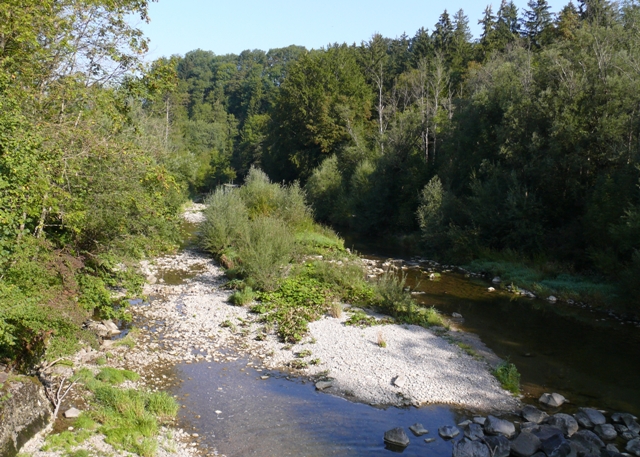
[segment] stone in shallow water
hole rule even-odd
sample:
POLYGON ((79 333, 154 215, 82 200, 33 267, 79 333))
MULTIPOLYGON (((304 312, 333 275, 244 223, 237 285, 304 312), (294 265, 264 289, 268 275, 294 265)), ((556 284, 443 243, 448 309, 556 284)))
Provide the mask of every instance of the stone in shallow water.
POLYGON ((441 437, 445 439, 451 439, 458 435, 459 433, 459 429, 453 426, 450 426, 446 425, 448 426, 443 426, 438 429, 438 432, 441 437))
POLYGON ((578 431, 579 427, 577 422, 572 416, 563 413, 559 413, 552 416, 547 420, 547 424, 558 428, 562 431, 565 436, 570 437, 578 431))
POLYGON ((484 438, 484 442, 486 443, 490 450, 491 455, 494 457, 508 457, 511 451, 510 444, 508 439, 502 435, 496 436, 488 436, 484 438))
POLYGON ((324 390, 333 386, 333 383, 330 381, 320 381, 315 384, 315 388, 320 391, 324 390))
POLYGON ((550 407, 558 407, 566 402, 566 398, 561 395, 557 393, 545 393, 539 398, 539 402, 550 407))
POLYGON ((408 437, 402 428, 398 427, 388 431, 384 435, 384 441, 387 443, 395 446, 406 447, 410 444, 409 438, 408 437))
POLYGON ((515 456, 520 457, 529 457, 536 453, 541 447, 541 443, 539 438, 533 434, 528 432, 523 432, 511 442, 511 451, 515 456))
POLYGON ((413 425, 409 427, 409 428, 415 436, 421 436, 425 434, 430 433, 425 429, 422 424, 418 423, 417 423, 413 425))
POLYGON ((484 426, 484 430, 486 434, 493 435, 498 435, 500 434, 505 436, 508 438, 512 438, 516 432, 514 424, 508 421, 489 415, 486 420, 484 426))
POLYGON ((522 410, 521 414, 524 419, 529 422, 533 422, 534 423, 539 424, 545 420, 548 416, 548 414, 531 405, 526 405, 522 410))
POLYGON ((487 445, 479 441, 474 441, 464 438, 453 445, 453 457, 490 457, 491 455, 489 449, 487 445))
POLYGON ((436 441, 436 439, 434 438, 427 438, 423 440, 426 442, 424 443, 431 443, 436 441))
POLYGON ((617 433, 613 425, 609 424, 599 424, 594 428, 594 432, 602 439, 608 441, 613 440, 617 437, 617 433))

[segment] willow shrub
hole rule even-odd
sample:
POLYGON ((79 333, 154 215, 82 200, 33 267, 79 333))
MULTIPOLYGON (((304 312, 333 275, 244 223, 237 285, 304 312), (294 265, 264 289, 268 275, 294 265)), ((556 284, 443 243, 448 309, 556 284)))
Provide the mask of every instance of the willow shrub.
POLYGON ((286 272, 286 266, 294 257, 296 245, 296 233, 308 230, 314 225, 310 209, 306 206, 303 192, 297 184, 288 186, 271 183, 263 172, 252 167, 242 188, 217 188, 206 200, 205 222, 201 226, 200 244, 207 251, 220 258, 224 256, 232 261, 237 271, 251 285, 264 290, 275 290, 278 281, 286 272))

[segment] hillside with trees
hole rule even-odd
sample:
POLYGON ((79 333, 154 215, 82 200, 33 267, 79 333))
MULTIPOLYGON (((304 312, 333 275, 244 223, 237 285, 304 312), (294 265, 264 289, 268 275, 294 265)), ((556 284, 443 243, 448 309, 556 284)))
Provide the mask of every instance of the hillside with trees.
POLYGON ((545 0, 531 0, 523 10, 504 0, 495 12, 489 5, 478 20, 483 34, 474 40, 464 11, 443 12, 432 29, 422 28, 413 35, 390 38, 376 34, 360 44, 334 44, 313 51, 298 46, 228 55, 198 50, 144 64, 147 39, 126 21, 133 14, 147 20, 147 1, 8 1, 0 4, 0 357, 21 362, 70 351, 84 335, 78 324, 91 315, 115 316, 119 312, 109 295, 115 290, 135 291, 141 280, 128 265, 142 256, 172 248, 180 237, 177 215, 181 204, 190 196, 206 194, 225 182, 241 183, 252 167, 262 168, 273 182, 300 183, 319 221, 366 236, 404 236, 416 252, 459 264, 490 258, 509 259, 551 271, 557 278, 568 272, 617 285, 631 304, 640 297, 640 72, 640 5, 634 1, 583 0, 553 13, 545 0))
POLYGON ((301 182, 319 220, 368 236, 409 235, 415 251, 462 264, 478 258, 500 256, 562 273, 577 273, 621 285, 622 293, 638 298, 640 265, 639 115, 640 5, 633 1, 584 0, 553 13, 545 0, 531 0, 522 11, 505 0, 495 12, 488 5, 479 21, 483 34, 474 41, 465 12, 444 12, 431 30, 420 29, 411 37, 386 38, 378 34, 359 44, 334 44, 315 51, 294 47, 221 56, 199 50, 175 59, 179 89, 170 96, 171 143, 176 151, 188 151, 202 161, 199 170, 184 171, 193 191, 204 192, 232 177, 240 182, 252 164, 265 170, 274 181, 301 182))

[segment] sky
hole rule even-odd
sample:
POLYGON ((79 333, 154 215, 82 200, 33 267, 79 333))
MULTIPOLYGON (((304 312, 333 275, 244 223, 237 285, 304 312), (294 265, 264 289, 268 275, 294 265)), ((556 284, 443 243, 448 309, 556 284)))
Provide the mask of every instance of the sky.
MULTIPOLYGON (((481 31, 477 23, 488 3, 492 3, 494 12, 499 8, 500 0, 486 1, 458 0, 322 0, 227 0, 223 2, 208 0, 160 0, 150 4, 150 24, 136 23, 151 40, 149 59, 176 54, 183 55, 189 51, 200 48, 221 55, 230 53, 237 54, 247 49, 261 49, 267 51, 272 48, 285 47, 292 44, 304 46, 308 49, 319 48, 334 43, 360 43, 369 39, 376 32, 386 37, 395 38, 405 33, 411 38, 421 26, 431 31, 445 8, 452 15, 462 7, 469 19, 472 33, 477 37, 481 31)), ((552 12, 557 13, 569 0, 548 0, 552 12)), ((514 0, 520 11, 526 8, 527 0, 514 0)))

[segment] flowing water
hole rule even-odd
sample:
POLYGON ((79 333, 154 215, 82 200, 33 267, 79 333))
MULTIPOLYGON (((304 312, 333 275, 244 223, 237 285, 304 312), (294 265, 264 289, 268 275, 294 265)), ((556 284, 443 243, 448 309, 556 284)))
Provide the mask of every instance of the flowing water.
MULTIPOLYGON (((471 280, 458 273, 443 273, 439 280, 431 281, 427 272, 419 268, 411 268, 406 271, 408 285, 422 294, 414 296, 424 306, 434 306, 447 316, 458 312, 464 318, 455 325, 461 329, 478 335, 484 343, 500 357, 514 363, 520 372, 525 401, 535 402, 543 392, 560 392, 575 405, 596 407, 602 409, 626 411, 640 416, 640 329, 635 322, 622 321, 603 312, 564 303, 518 297, 506 292, 488 292, 489 283, 481 280, 471 280)), ((352 240, 352 244, 365 256, 379 260, 390 256, 407 254, 396 247, 352 240)))
MULTIPOLYGON (((212 448, 228 456, 367 456, 388 455, 399 451, 385 447, 382 437, 385 431, 395 427, 404 427, 412 442, 402 453, 407 456, 430 455, 446 457, 451 456, 452 442, 437 437, 438 426, 453 425, 473 414, 442 406, 418 408, 376 408, 318 392, 311 383, 282 372, 258 371, 259 363, 239 356, 225 362, 184 364, 173 367, 167 375, 178 380, 171 392, 178 396, 182 405, 180 423, 191 433, 197 433, 200 444, 207 455, 213 455, 212 448), (409 435, 408 426, 421 422, 431 433, 420 438, 409 435), (425 443, 424 438, 437 438, 433 443, 425 443)), ((425 306, 434 306, 445 314, 459 313, 458 327, 477 334, 499 356, 515 363, 521 373, 525 400, 534 403, 542 392, 560 392, 572 401, 568 411, 577 406, 591 406, 640 414, 640 329, 595 311, 523 298, 515 299, 503 293, 488 293, 486 282, 470 280, 456 273, 444 273, 439 281, 433 281, 419 268, 407 269, 409 285, 422 293, 414 297, 425 306)), ((390 255, 378 249, 357 246, 361 253, 390 255)), ((184 279, 184 273, 164 277, 167 282, 178 283, 184 279)))

